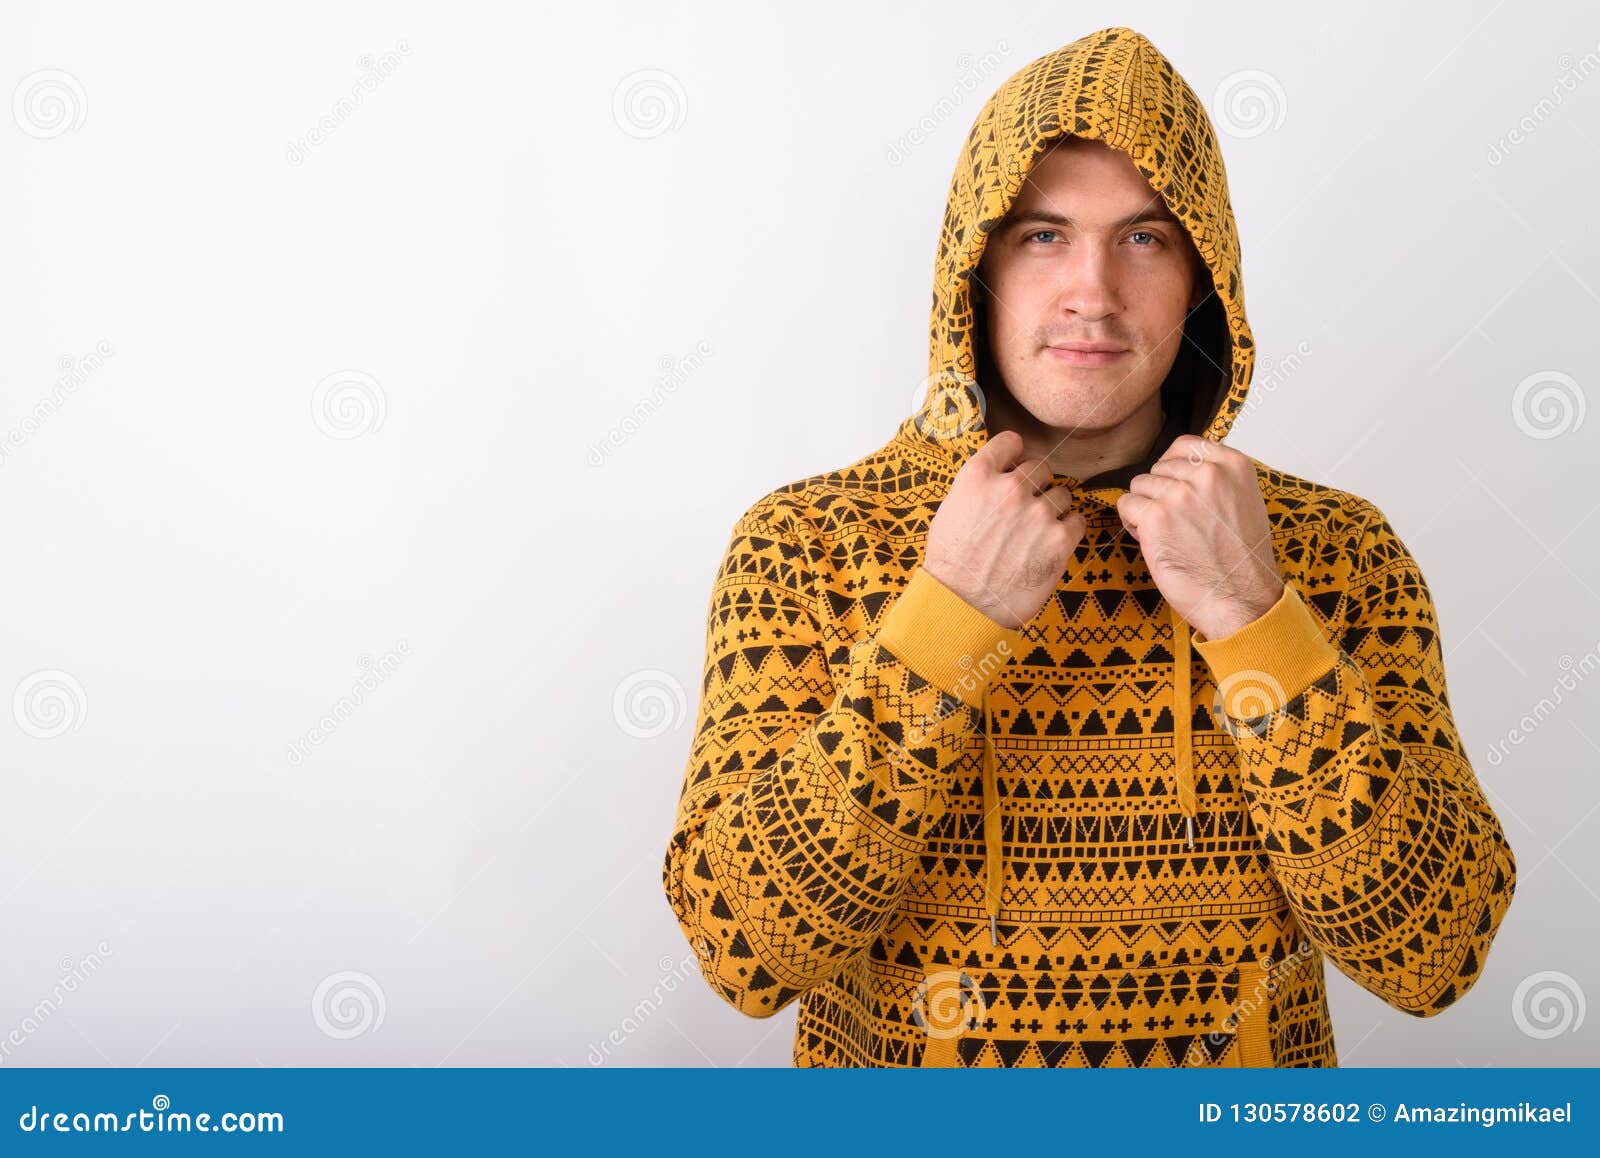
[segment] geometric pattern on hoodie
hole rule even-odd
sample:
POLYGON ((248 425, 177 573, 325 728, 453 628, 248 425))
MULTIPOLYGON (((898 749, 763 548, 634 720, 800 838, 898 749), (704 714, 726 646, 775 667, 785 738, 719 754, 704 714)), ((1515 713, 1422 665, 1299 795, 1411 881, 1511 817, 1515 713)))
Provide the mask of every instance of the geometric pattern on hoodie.
POLYGON ((1393 1008, 1424 1018, 1443 1012, 1474 986, 1515 890, 1516 859, 1471 767, 1451 715, 1435 606, 1421 568, 1380 509, 1367 499, 1254 462, 1285 592, 1271 611, 1225 638, 1207 641, 1169 608, 1114 509, 1130 478, 1162 455, 1176 431, 1165 430, 1143 462, 1083 480, 1057 474, 1088 526, 1057 589, 1033 620, 1014 630, 990 620, 920 568, 928 524, 961 464, 985 442, 970 286, 987 230, 1003 217, 1041 151, 1070 132, 1125 150, 1185 226, 1209 269, 1226 336, 1207 356, 1220 371, 1211 396, 1197 389, 1187 429, 1221 443, 1247 399, 1255 350, 1244 311, 1238 237, 1213 127, 1190 87, 1146 38, 1127 28, 1106 28, 1038 59, 1007 80, 978 114, 951 183, 935 269, 927 397, 882 448, 856 462, 772 490, 737 519, 712 584, 696 724, 663 868, 664 893, 711 989, 739 1012, 762 1019, 799 1003, 792 1057, 797 1066, 1337 1066, 1324 969, 1330 965, 1393 1008))

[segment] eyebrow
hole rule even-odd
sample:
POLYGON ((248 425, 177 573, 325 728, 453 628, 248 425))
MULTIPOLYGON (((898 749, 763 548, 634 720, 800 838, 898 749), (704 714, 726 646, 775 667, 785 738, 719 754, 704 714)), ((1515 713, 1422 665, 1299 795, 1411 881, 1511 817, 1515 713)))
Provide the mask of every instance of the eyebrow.
MULTIPOLYGON (((1045 208, 1038 208, 1008 213, 1003 220, 1002 227, 1008 228, 1023 223, 1042 222, 1063 227, 1070 227, 1075 224, 1070 218, 1045 208)), ((1111 223, 1113 228, 1121 229, 1131 225, 1149 222, 1161 222, 1181 226, 1181 221, 1160 203, 1143 208, 1111 223)))

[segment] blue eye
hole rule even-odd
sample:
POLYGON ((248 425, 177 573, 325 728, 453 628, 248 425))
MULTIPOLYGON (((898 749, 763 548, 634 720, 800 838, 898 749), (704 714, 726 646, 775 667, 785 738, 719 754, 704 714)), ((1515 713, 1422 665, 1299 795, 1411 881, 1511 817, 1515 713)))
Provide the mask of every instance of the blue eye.
POLYGON ((1028 240, 1044 235, 1054 235, 1057 231, 1048 229, 1032 231, 1028 236, 1028 240))
MULTIPOLYGON (((1131 236, 1140 236, 1149 237, 1153 242, 1157 242, 1160 240, 1158 236, 1149 231, 1144 231, 1137 231, 1131 236)), ((1136 246, 1139 247, 1149 247, 1147 246, 1136 246)))

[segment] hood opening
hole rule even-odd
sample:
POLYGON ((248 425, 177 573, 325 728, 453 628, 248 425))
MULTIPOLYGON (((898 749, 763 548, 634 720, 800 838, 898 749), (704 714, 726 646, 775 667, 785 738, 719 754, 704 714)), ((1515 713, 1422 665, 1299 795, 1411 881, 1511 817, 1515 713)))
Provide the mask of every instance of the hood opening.
MULTIPOLYGON (((1160 391, 1165 419, 1147 454, 1139 461, 1104 471, 1077 481, 1079 488, 1104 487, 1125 489, 1135 475, 1146 472, 1182 433, 1204 436, 1225 397, 1228 383, 1225 369, 1234 362, 1225 308, 1213 289, 1189 315, 1185 323, 1183 341, 1160 391)), ((988 301, 983 299, 974 306, 973 344, 977 383, 985 402, 1001 396, 1012 397, 994 360, 988 337, 988 301)))
MULTIPOLYGON (((987 440, 984 391, 1004 389, 988 351, 980 300, 973 294, 975 274, 990 230, 1004 220, 1038 157, 1066 134, 1093 139, 1125 152, 1184 227, 1210 278, 1211 291, 1185 321, 1184 340, 1161 390, 1167 419, 1144 461, 1069 482, 1087 506, 1144 472, 1185 432, 1221 443, 1244 406, 1254 367, 1255 345, 1245 313, 1240 245, 1221 152, 1209 114, 1189 84, 1150 40, 1129 27, 1105 27, 1038 58, 1013 74, 991 95, 973 122, 952 174, 935 260, 926 387, 920 404, 895 435, 931 478, 949 480, 987 440)), ((1172 655, 1173 839, 1195 851, 1196 799, 1191 728, 1191 632, 1169 604, 1172 655)), ((1006 872, 997 761, 986 686, 982 703, 984 903, 992 946, 1003 947, 1010 929, 1000 921, 1006 872)))

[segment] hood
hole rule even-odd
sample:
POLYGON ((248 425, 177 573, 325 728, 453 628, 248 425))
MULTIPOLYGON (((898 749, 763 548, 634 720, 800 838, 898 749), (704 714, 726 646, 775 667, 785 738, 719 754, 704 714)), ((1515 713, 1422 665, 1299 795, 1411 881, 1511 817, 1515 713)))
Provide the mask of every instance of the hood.
MULTIPOLYGON (((1221 443, 1243 406, 1254 366, 1254 346, 1245 314, 1238 233, 1227 188, 1225 168, 1211 120, 1194 91, 1149 39, 1127 27, 1108 27, 1030 62, 1006 80, 979 111, 951 179, 935 263, 927 388, 920 407, 903 421, 896 436, 951 477, 989 437, 979 376, 983 337, 971 290, 987 237, 1009 211, 1035 161, 1065 135, 1091 138, 1126 153, 1188 232, 1212 278, 1214 291, 1188 316, 1184 349, 1163 387, 1167 423, 1143 460, 1082 479, 1056 475, 1085 513, 1094 504, 1113 505, 1134 475, 1145 472, 1184 431, 1221 443)), ((1174 789, 1188 848, 1194 849, 1195 800, 1191 754, 1190 628, 1168 605, 1173 651, 1174 789)), ((1004 864, 991 723, 986 698, 983 707, 985 890, 992 942, 998 946, 1004 864)))

